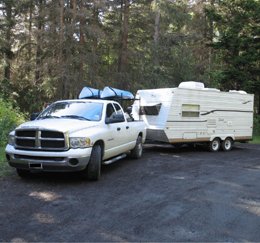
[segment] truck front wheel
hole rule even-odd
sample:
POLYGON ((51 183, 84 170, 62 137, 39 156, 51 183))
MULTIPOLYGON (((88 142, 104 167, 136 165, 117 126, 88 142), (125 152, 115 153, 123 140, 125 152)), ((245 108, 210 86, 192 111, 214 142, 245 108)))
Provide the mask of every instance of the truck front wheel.
POLYGON ((94 145, 92 149, 92 151, 90 159, 88 164, 86 168, 83 172, 84 177, 87 177, 87 179, 94 181, 99 179, 100 178, 101 170, 101 149, 100 145, 94 145))
POLYGON ((26 170, 20 169, 17 168, 16 170, 18 175, 22 178, 27 178, 31 175, 30 171, 26 170))
POLYGON ((139 159, 142 155, 143 149, 142 141, 142 137, 140 136, 139 135, 136 141, 136 144, 133 150, 131 150, 131 155, 130 153, 131 158, 135 159, 139 159))

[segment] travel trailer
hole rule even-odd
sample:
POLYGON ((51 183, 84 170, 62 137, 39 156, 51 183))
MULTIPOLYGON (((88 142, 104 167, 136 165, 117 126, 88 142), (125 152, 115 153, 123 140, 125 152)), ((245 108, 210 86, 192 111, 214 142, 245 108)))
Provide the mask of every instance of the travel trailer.
POLYGON ((135 120, 142 120, 146 123, 147 129, 147 139, 150 140, 164 142, 173 144, 177 146, 181 144, 192 143, 208 143, 210 151, 217 151, 222 148, 225 152, 231 150, 234 142, 245 142, 252 139, 253 119, 253 108, 254 96, 243 91, 237 91, 231 90, 228 92, 223 92, 217 89, 211 88, 205 88, 203 83, 197 82, 190 81, 182 82, 177 88, 170 88, 139 90, 136 95, 136 100, 133 105, 132 112, 135 120))

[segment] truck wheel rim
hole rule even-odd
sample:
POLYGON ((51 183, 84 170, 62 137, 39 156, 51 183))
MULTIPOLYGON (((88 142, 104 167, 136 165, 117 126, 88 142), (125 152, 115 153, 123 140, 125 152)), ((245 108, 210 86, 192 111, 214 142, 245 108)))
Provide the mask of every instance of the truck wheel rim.
POLYGON ((138 144, 138 151, 140 157, 142 154, 142 144, 140 144, 142 143, 138 144))

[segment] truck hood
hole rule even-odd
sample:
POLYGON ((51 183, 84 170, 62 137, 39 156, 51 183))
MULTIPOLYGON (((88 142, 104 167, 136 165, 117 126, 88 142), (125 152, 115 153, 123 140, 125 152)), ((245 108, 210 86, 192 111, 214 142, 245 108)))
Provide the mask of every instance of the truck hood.
POLYGON ((54 130, 62 132, 67 132, 71 133, 79 131, 85 129, 95 127, 99 125, 99 122, 84 121, 80 120, 72 119, 68 119, 58 118, 60 119, 50 118, 52 119, 47 119, 31 121, 22 124, 16 129, 39 129, 54 130))

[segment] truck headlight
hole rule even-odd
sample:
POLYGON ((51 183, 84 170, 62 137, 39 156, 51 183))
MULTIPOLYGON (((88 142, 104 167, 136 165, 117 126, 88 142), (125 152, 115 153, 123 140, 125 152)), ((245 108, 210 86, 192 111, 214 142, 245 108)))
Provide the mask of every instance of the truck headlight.
POLYGON ((91 140, 89 138, 83 137, 73 137, 75 138, 70 138, 70 147, 73 148, 86 148, 91 146, 91 140))
POLYGON ((15 144, 15 136, 13 135, 9 135, 8 140, 8 144, 14 146, 15 144))

